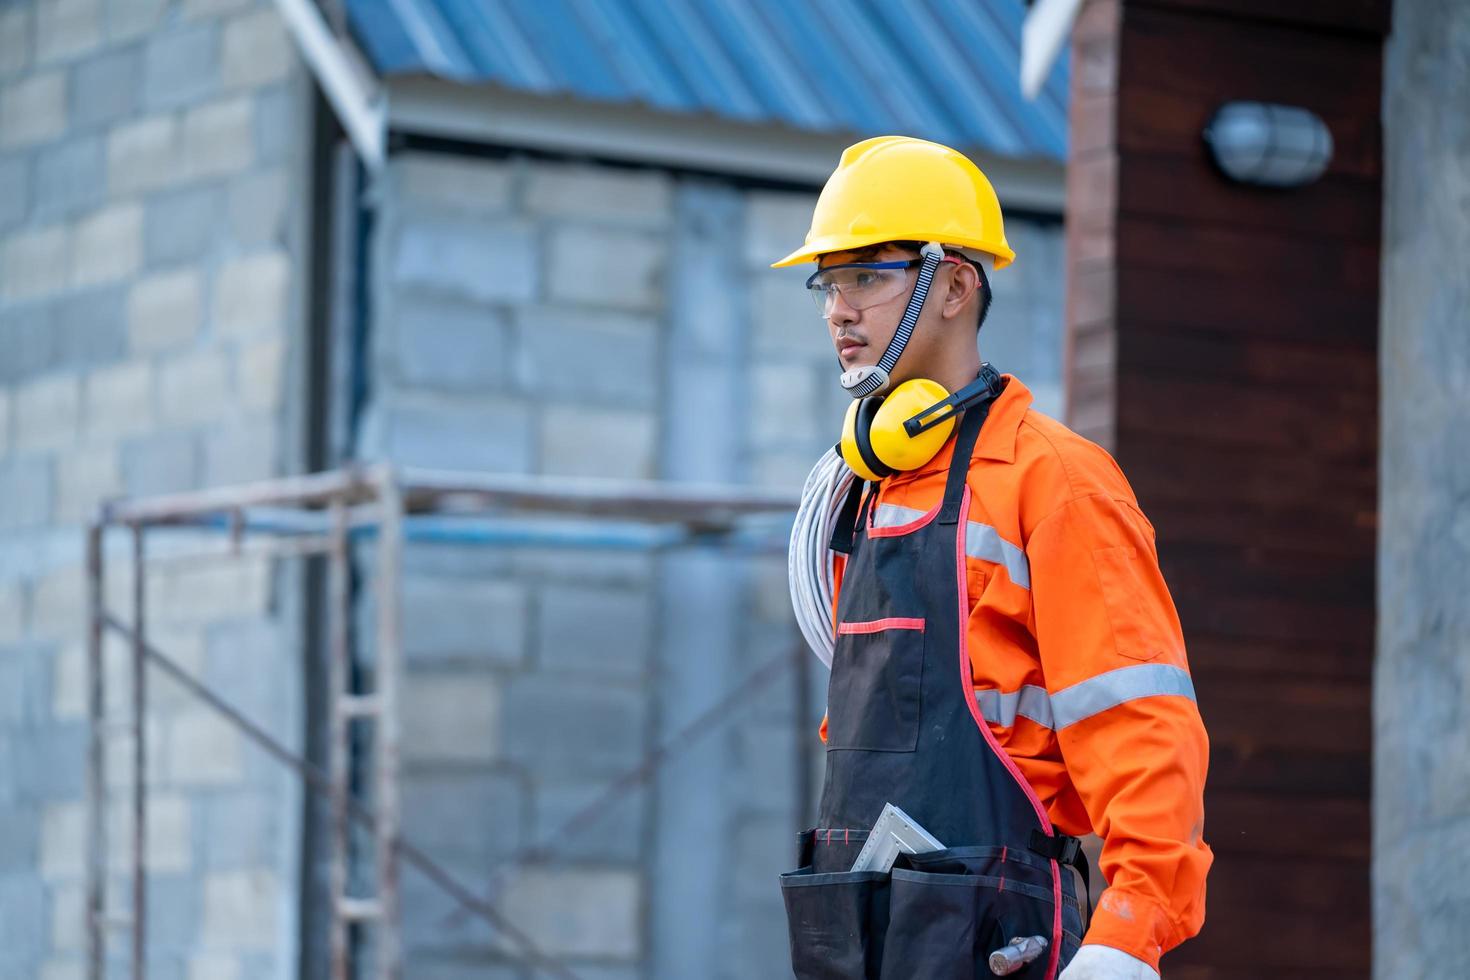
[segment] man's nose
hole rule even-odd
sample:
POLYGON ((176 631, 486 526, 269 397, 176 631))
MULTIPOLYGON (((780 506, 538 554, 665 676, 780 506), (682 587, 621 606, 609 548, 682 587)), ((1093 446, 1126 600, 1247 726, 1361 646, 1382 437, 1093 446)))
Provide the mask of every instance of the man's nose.
POLYGON ((858 312, 846 302, 840 291, 834 291, 830 297, 826 311, 829 323, 834 327, 850 325, 858 319, 858 312))

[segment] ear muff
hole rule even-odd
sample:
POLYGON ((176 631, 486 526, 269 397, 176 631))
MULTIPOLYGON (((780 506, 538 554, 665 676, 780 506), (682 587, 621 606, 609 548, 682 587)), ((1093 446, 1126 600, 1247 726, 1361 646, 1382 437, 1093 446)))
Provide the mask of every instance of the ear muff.
POLYGON ((871 396, 852 401, 846 412, 841 440, 839 445, 840 451, 847 465, 862 479, 875 482, 896 472, 883 463, 874 453, 871 443, 871 425, 884 400, 884 396, 871 396))
POLYGON ((913 437, 905 430, 904 422, 938 405, 950 396, 941 384, 929 379, 914 379, 901 384, 886 396, 862 398, 849 406, 844 423, 840 450, 849 467, 862 479, 875 481, 895 473, 919 468, 935 456, 954 430, 954 418, 950 417, 913 437))
POLYGON ((941 384, 929 379, 914 379, 900 385, 884 399, 874 416, 870 429, 870 441, 874 454, 886 465, 896 471, 907 471, 921 467, 935 456, 954 430, 953 416, 914 436, 910 436, 904 426, 905 421, 939 406, 950 394, 941 384))

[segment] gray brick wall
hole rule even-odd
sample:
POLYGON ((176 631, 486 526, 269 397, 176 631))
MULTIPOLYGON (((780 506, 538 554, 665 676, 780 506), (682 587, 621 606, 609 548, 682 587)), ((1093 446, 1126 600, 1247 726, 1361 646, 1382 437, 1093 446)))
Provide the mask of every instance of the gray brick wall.
MULTIPOLYGON (((7 775, 0 796, 0 976, 69 980, 82 976, 85 716, 83 525, 104 496, 175 491, 285 471, 281 434, 292 409, 281 378, 292 351, 302 238, 288 221, 287 187, 301 182, 304 73, 268 0, 210 3, 157 0, 12 0, 0 9, 0 457, 0 766, 7 775)), ((289 780, 177 687, 153 675, 147 733, 152 764, 149 839, 152 976, 201 979, 272 976, 290 961, 295 942, 295 819, 289 780)), ((300 725, 290 712, 296 677, 274 570, 258 563, 200 568, 159 558, 150 579, 149 612, 157 644, 281 735, 293 738, 300 725)), ((127 739, 114 738, 108 748, 111 770, 112 893, 123 898, 127 739)), ((110 711, 126 711, 125 656, 115 640, 108 644, 110 711)), ((123 540, 110 542, 109 604, 127 608, 123 540)))
MULTIPOLYGON (((374 244, 373 396, 359 437, 359 455, 439 468, 648 478, 657 474, 663 313, 673 183, 667 175, 514 160, 483 161, 412 154, 393 161, 374 244)), ((567 958, 584 977, 649 975, 645 915, 651 887, 646 864, 650 826, 647 790, 633 791, 576 836, 559 835, 563 825, 616 775, 637 766, 651 747, 649 685, 655 616, 651 557, 641 555, 411 546, 404 595, 408 643, 404 715, 405 790, 414 796, 406 831, 480 887, 488 887, 490 867, 523 848, 544 844, 548 857, 500 878, 498 895, 509 916, 547 953, 567 958)), ((418 881, 406 881, 405 945, 415 970, 432 976, 521 975, 501 938, 418 881)))

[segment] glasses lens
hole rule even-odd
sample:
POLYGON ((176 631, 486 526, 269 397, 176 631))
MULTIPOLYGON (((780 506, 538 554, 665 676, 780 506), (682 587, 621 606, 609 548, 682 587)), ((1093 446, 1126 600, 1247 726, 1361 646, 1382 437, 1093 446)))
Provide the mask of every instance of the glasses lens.
POLYGON ((861 310, 888 301, 901 293, 908 282, 907 268, 879 269, 850 265, 844 265, 822 270, 813 276, 807 286, 820 314, 825 316, 830 313, 837 295, 854 310, 861 310))
POLYGON ((828 315, 833 304, 835 295, 835 288, 820 279, 813 279, 807 284, 808 294, 812 299, 817 309, 818 313, 824 317, 828 315))

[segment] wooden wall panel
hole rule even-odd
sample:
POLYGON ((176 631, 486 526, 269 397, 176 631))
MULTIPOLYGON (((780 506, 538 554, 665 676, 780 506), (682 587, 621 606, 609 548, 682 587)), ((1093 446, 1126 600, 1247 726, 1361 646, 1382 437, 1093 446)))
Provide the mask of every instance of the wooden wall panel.
POLYGON ((1367 283, 1363 292, 1299 279, 1273 291, 1242 276, 1219 276, 1188 269, 1162 269, 1141 265, 1112 267, 1114 293, 1126 291, 1131 322, 1223 338, 1248 337, 1310 344, 1336 353, 1347 349, 1376 350, 1377 341, 1375 293, 1367 283))
POLYGON ((1275 0, 1144 0, 1143 5, 1220 15, 1231 18, 1245 18, 1322 30, 1365 33, 1380 39, 1389 32, 1390 0, 1275 0))
POLYGON ((1378 444, 1377 339, 1382 153, 1379 115, 1382 41, 1389 4, 1372 0, 1278 4, 1257 0, 1094 0, 1085 5, 1074 36, 1067 245, 1069 422, 1113 450, 1157 530, 1161 562, 1183 623, 1202 712, 1213 742, 1205 837, 1215 850, 1204 933, 1163 960, 1170 980, 1262 977, 1368 977, 1371 957, 1368 877, 1378 444), (1202 132, 1218 105, 1233 98, 1303 105, 1324 118, 1337 148, 1325 177, 1306 189, 1273 192, 1230 183, 1209 162, 1202 132))

